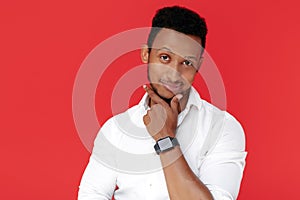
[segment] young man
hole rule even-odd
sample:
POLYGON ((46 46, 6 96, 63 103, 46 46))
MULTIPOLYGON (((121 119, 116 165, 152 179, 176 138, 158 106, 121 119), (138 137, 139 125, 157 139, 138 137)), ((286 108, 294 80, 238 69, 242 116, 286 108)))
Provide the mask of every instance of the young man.
POLYGON ((147 45, 142 48, 141 53, 142 61, 148 65, 148 77, 150 84, 144 86, 146 93, 140 103, 123 113, 108 120, 101 129, 97 136, 91 158, 82 178, 78 196, 78 200, 105 199, 111 199, 113 195, 117 199, 158 199, 170 199, 229 200, 237 198, 244 167, 246 155, 244 133, 242 128, 235 118, 226 112, 218 109, 200 98, 196 90, 191 86, 195 76, 203 60, 202 56, 205 46, 207 30, 205 20, 194 12, 185 8, 175 6, 160 9, 153 18, 152 26, 147 45))

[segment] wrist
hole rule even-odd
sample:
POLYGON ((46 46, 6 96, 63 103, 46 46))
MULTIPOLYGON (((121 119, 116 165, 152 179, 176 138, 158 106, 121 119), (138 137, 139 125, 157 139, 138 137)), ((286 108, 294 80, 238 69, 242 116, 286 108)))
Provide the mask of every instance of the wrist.
POLYGON ((158 140, 168 137, 175 138, 175 134, 176 136, 175 132, 171 131, 167 132, 161 133, 159 133, 153 136, 153 140, 154 138, 155 142, 158 142, 158 140))
POLYGON ((178 142, 177 138, 168 136, 163 138, 162 138, 158 140, 154 146, 154 148, 157 154, 159 155, 160 153, 168 151, 173 149, 174 147, 179 146, 179 142, 178 142))

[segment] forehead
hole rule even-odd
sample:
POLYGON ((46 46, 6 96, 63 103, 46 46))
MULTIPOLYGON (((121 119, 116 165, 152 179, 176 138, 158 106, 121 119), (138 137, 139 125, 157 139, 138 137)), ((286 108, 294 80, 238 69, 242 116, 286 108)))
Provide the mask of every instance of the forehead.
POLYGON ((152 48, 158 49, 162 49, 164 47, 170 49, 174 53, 183 57, 188 56, 200 57, 202 47, 201 44, 201 40, 199 37, 187 35, 176 31, 171 29, 162 28, 158 33, 155 38, 152 45, 152 48))

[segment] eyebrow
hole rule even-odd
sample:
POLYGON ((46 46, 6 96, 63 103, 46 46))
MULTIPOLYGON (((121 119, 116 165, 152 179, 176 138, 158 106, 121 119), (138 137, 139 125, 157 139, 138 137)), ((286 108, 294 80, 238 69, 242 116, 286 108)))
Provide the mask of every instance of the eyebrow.
POLYGON ((163 50, 165 50, 172 54, 175 54, 172 50, 166 47, 161 47, 163 48, 159 48, 158 51, 163 50))
MULTIPOLYGON (((163 50, 167 51, 172 54, 175 54, 170 48, 166 47, 161 47, 163 48, 159 48, 158 51, 163 50)), ((194 56, 185 56, 182 58, 189 60, 195 60, 193 61, 197 62, 197 58, 194 56)))
POLYGON ((188 60, 195 60, 193 61, 198 62, 196 57, 194 56, 185 56, 184 58, 188 60))

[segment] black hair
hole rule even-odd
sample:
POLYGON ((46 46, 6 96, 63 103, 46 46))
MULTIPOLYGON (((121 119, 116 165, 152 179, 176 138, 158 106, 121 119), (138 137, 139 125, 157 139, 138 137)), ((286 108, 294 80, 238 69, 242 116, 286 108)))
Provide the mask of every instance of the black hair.
POLYGON ((166 28, 170 29, 189 35, 198 36, 201 40, 201 45, 203 49, 205 48, 207 29, 205 19, 201 17, 195 12, 186 8, 178 6, 173 6, 171 7, 165 7, 158 10, 152 20, 152 27, 148 37, 147 45, 148 45, 150 51, 154 40, 156 36, 161 29, 162 28, 166 28))

